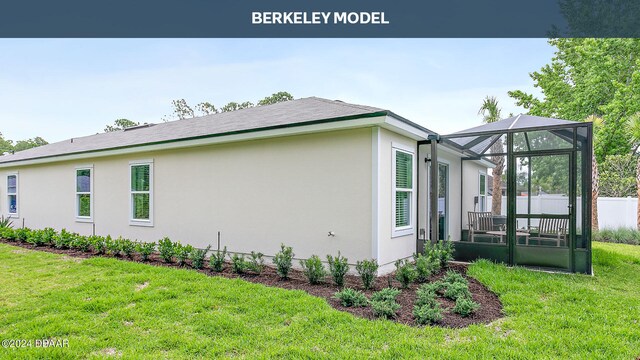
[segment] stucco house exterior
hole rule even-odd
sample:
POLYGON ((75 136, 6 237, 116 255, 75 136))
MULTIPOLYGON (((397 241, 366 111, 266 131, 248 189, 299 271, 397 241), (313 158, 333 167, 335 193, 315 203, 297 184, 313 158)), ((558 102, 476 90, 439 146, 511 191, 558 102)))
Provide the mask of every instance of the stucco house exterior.
POLYGON ((14 225, 36 228, 52 227, 81 233, 119 236, 146 241, 155 241, 165 236, 199 248, 216 244, 217 232, 221 233, 221 244, 231 252, 259 251, 268 256, 276 253, 282 243, 293 247, 296 258, 341 253, 352 263, 367 258, 378 259, 381 274, 392 271, 396 260, 410 257, 417 249, 418 239, 430 238, 430 211, 429 182, 432 150, 436 149, 441 192, 437 204, 440 217, 439 237, 457 239, 464 225, 462 213, 483 207, 487 170, 492 165, 485 160, 461 161, 463 152, 447 142, 430 145, 439 135, 388 110, 312 97, 270 105, 182 120, 140 126, 119 131, 75 138, 0 157, 0 213, 13 218, 14 225), (464 190, 454 180, 465 177, 464 190))

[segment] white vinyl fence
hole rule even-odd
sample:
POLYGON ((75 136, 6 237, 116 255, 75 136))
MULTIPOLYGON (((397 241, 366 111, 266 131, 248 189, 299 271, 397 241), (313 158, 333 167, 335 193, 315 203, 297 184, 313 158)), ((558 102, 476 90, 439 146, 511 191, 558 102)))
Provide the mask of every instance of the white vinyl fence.
MULTIPOLYGON (((637 205, 638 199, 629 197, 625 198, 598 197, 598 220, 600 229, 607 228, 616 228, 623 227, 636 228, 637 205)), ((544 214, 567 214, 568 198, 562 195, 540 195, 531 197, 531 213, 544 214)), ((527 214, 527 196, 518 196, 517 201, 517 213, 527 214)), ((582 213, 580 196, 577 200, 578 207, 576 217, 580 219, 582 213)), ((502 200, 502 214, 506 216, 506 195, 502 200)), ((525 227, 527 221, 519 219, 518 227, 525 227)), ((491 207, 492 198, 488 196, 487 203, 487 208, 491 207)), ((580 222, 577 223, 578 227, 580 227, 580 222)))

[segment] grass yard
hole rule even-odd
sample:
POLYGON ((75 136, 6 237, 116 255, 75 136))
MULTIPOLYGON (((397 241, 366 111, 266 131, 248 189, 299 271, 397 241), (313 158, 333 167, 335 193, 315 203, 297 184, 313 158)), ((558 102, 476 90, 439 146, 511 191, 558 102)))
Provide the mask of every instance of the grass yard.
POLYGON ((245 281, 206 276, 194 271, 157 267, 109 258, 79 259, 0 244, 0 339, 68 339, 69 346, 62 348, 0 348, 0 358, 90 358, 95 357, 152 358, 233 357, 323 358, 399 357, 430 358, 498 358, 521 359, 541 358, 610 359, 634 359, 640 355, 640 246, 594 243, 594 268, 596 276, 549 274, 517 268, 513 269, 483 261, 471 266, 468 272, 499 295, 507 317, 487 325, 473 325, 464 329, 447 329, 436 327, 414 328, 384 320, 369 321, 335 310, 322 299, 309 296, 305 292, 271 288, 245 281))

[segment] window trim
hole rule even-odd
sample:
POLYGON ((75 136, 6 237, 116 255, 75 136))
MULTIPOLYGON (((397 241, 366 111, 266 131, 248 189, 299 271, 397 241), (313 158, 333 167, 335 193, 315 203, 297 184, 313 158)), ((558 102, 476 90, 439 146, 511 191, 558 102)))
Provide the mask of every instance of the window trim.
POLYGON ((391 237, 394 238, 404 236, 413 235, 415 232, 415 221, 414 217, 415 211, 415 203, 416 171, 416 156, 415 151, 412 147, 404 145, 405 144, 392 143, 392 191, 392 208, 391 225, 392 232, 391 237), (412 180, 412 185, 410 189, 401 189, 397 188, 396 179, 396 159, 398 151, 410 155, 411 155, 412 180), (396 196, 398 191, 406 192, 409 193, 409 222, 408 226, 396 227, 396 215, 397 210, 396 205, 396 196))
POLYGON ((90 165, 78 166, 75 167, 74 181, 75 197, 75 214, 74 212, 76 222, 82 222, 93 223, 94 207, 94 171, 93 164, 90 165), (90 170, 90 180, 89 185, 90 187, 89 192, 77 192, 77 172, 80 170, 90 170), (90 195, 90 216, 79 216, 79 203, 78 196, 81 195, 90 195))
POLYGON ((479 207, 478 211, 487 211, 488 187, 488 177, 486 172, 484 171, 479 171, 478 180, 478 207, 479 207), (481 184, 482 184, 481 179, 484 175, 485 180, 485 184, 484 195, 482 195, 482 191, 481 184), (482 208, 481 204, 481 200, 484 196, 484 208, 482 208))
POLYGON ((20 205, 19 188, 19 175, 17 171, 12 173, 8 173, 5 178, 6 194, 7 217, 12 218, 19 218, 20 205), (10 176, 15 176, 16 180, 16 188, 14 193, 10 193, 8 188, 9 188, 8 180, 10 176), (16 198, 16 212, 11 214, 9 196, 14 195, 16 198))
POLYGON ((148 159, 146 160, 129 161, 128 183, 129 203, 129 225, 134 226, 153 227, 154 209, 153 191, 154 185, 154 159, 148 159), (149 191, 133 191, 131 182, 132 174, 132 166, 147 165, 149 166, 149 191), (143 194, 148 192, 149 196, 149 219, 134 219, 133 214, 134 209, 133 202, 133 194, 143 194))

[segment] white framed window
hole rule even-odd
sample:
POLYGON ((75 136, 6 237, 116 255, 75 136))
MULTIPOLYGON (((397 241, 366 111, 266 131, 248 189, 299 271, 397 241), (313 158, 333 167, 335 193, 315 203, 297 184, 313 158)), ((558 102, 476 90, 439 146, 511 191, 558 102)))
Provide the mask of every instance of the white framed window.
POLYGON ((392 167, 393 197, 392 201, 393 205, 393 216, 392 237, 404 236, 413 234, 414 230, 414 207, 413 202, 415 177, 414 168, 414 153, 412 149, 394 144, 392 150, 393 162, 392 167))
POLYGON ((93 166, 76 167, 75 174, 76 204, 75 211, 76 221, 83 222, 93 222, 93 166))
POLYGON ((130 225, 147 226, 153 226, 153 160, 144 160, 142 161, 133 161, 129 163, 130 175, 130 225))
POLYGON ((9 217, 18 217, 19 204, 18 189, 18 173, 13 173, 6 176, 7 192, 7 211, 9 217))
POLYGON ((479 180, 478 203, 478 211, 484 212, 487 211, 487 177, 486 173, 480 172, 479 176, 479 180))

